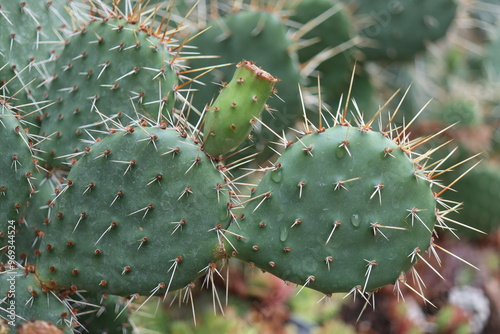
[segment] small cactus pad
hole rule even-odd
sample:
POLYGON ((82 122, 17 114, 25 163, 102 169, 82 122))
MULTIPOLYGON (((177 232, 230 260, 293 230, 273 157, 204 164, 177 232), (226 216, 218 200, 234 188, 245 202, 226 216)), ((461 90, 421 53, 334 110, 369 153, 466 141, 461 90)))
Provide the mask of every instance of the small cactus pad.
MULTIPOLYGON (((276 86, 278 98, 272 99, 268 102, 273 112, 264 112, 261 117, 264 123, 278 133, 288 130, 302 114, 298 86, 301 81, 300 68, 297 56, 292 47, 293 43, 287 35, 287 26, 283 23, 278 15, 263 11, 242 11, 238 13, 231 13, 207 24, 211 28, 192 40, 190 44, 198 48, 199 54, 219 56, 215 60, 208 57, 193 58, 190 62, 191 67, 200 68, 222 64, 235 63, 243 59, 251 60, 280 79, 276 86)), ((212 84, 227 82, 232 78, 233 70, 231 66, 217 67, 199 80, 207 85, 200 88, 194 95, 193 104, 198 108, 202 108, 216 96, 219 86, 212 84)), ((255 143, 263 146, 275 136, 264 127, 258 127, 253 134, 255 143)), ((263 152, 263 154, 269 157, 269 153, 263 152)), ((248 150, 244 154, 251 154, 248 150)))
POLYGON ((156 119, 158 114, 164 113, 174 102, 173 90, 177 82, 177 74, 173 67, 170 47, 163 38, 157 37, 142 26, 119 19, 96 19, 69 39, 63 51, 56 62, 56 71, 49 81, 50 87, 47 98, 56 103, 44 112, 40 133, 50 138, 41 145, 41 149, 48 153, 47 162, 55 167, 65 167, 66 159, 53 159, 83 150, 86 145, 84 141, 92 138, 85 132, 101 128, 102 121, 107 117, 125 124, 129 123, 129 116, 136 117, 136 113, 156 119), (120 110, 120 113, 110 113, 109 110, 120 110))
POLYGON ((260 116, 265 106, 267 100, 273 92, 273 88, 278 79, 258 67, 254 63, 247 61, 243 61, 238 64, 232 80, 226 85, 225 85, 212 105, 208 108, 204 123, 204 151, 208 154, 216 157, 232 151, 245 141, 250 133, 254 124, 260 116))
POLYGON ((266 173, 253 196, 254 200, 248 203, 244 211, 245 219, 240 222, 241 230, 236 226, 231 226, 232 231, 241 234, 243 238, 229 237, 237 252, 237 257, 290 282, 301 284, 325 293, 348 292, 354 289, 370 291, 385 285, 395 283, 402 272, 406 272, 429 246, 436 217, 436 201, 425 175, 402 148, 386 135, 364 128, 337 125, 326 130, 306 135, 285 150, 272 169, 266 173))
MULTIPOLYGON (((41 285, 34 275, 27 273, 22 269, 0 270, 0 318, 8 320, 7 324, 13 333, 72 333, 72 322, 75 318, 68 306, 56 295, 51 293, 45 286, 41 285), (49 328, 53 331, 40 332, 34 331, 34 328, 49 328), (25 331, 16 331, 17 326, 26 326, 25 331)), ((2 266, 2 269, 8 269, 2 266)))
POLYGON ((137 293, 142 295, 161 294, 183 287, 205 273, 204 269, 217 259, 222 231, 229 223, 228 205, 229 199, 224 178, 198 146, 182 131, 169 128, 153 127, 128 127, 118 130, 85 150, 86 154, 72 167, 66 183, 55 198, 55 206, 51 208, 50 221, 46 226, 37 264, 37 274, 44 283, 54 288, 67 288, 73 285, 88 291, 126 296, 137 293))

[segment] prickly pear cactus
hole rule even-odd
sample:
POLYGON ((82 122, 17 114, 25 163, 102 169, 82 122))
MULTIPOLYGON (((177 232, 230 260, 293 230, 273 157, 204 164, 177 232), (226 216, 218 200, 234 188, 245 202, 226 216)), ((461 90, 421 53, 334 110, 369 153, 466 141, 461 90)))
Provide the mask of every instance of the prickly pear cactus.
POLYGON ((83 150, 88 145, 84 142, 91 140, 95 130, 102 129, 101 123, 107 118, 123 124, 129 124, 131 115, 135 120, 137 113, 156 119, 173 105, 174 99, 173 89, 177 83, 177 75, 175 71, 171 52, 164 36, 156 36, 154 32, 138 24, 121 19, 96 19, 73 36, 67 43, 56 63, 56 71, 50 79, 50 89, 47 97, 56 103, 44 115, 40 131, 42 135, 49 137, 40 147, 47 153, 46 162, 54 167, 66 167, 66 155, 83 150), (106 110, 120 110, 115 113, 110 113, 106 110))
POLYGON ((127 298, 109 295, 103 295, 94 297, 87 294, 84 294, 85 298, 81 303, 77 302, 75 306, 79 307, 78 311, 81 315, 78 319, 79 323, 81 326, 80 330, 98 334, 123 334, 132 333, 132 326, 129 320, 129 316, 131 316, 131 310, 127 308, 127 298))
MULTIPOLYGON (((244 11, 237 13, 232 13, 208 24, 211 28, 190 42, 201 54, 218 56, 217 59, 204 58, 194 59, 190 62, 192 67, 199 68, 221 64, 235 63, 245 59, 253 61, 261 67, 269 71, 281 80, 276 86, 278 98, 273 99, 268 102, 271 108, 278 112, 264 112, 262 116, 263 123, 279 133, 294 125, 296 120, 302 113, 298 90, 298 86, 301 81, 297 57, 291 48, 292 43, 287 36, 287 27, 282 23, 277 15, 262 11, 244 11)), ((231 65, 214 69, 199 80, 207 85, 195 92, 193 103, 197 108, 201 109, 215 97, 220 86, 212 84, 226 82, 232 78, 233 70, 231 65)), ((262 127, 252 133, 258 150, 262 150, 265 143, 274 138, 272 133, 262 127)))
POLYGON ((39 250, 40 243, 43 237, 43 230, 45 226, 49 221, 48 216, 56 190, 61 183, 52 172, 48 172, 41 170, 33 171, 32 180, 33 190, 25 206, 21 212, 21 217, 23 224, 19 226, 16 236, 16 256, 22 265, 26 262, 30 262, 39 250))
MULTIPOLYGON (((453 187, 456 191, 450 194, 450 199, 456 201, 465 203, 463 209, 458 212, 452 214, 451 217, 485 233, 490 233, 498 229, 500 225, 499 215, 500 211, 497 204, 499 197, 497 189, 500 185, 500 175, 498 163, 490 162, 482 164, 470 172, 457 182, 453 187)), ((457 226, 457 235, 462 238, 477 239, 485 235, 462 226, 457 226)))
POLYGON ((185 132, 176 129, 156 127, 126 127, 118 130, 84 151, 86 152, 72 168, 66 183, 55 198, 45 230, 39 256, 36 260, 37 275, 43 283, 54 289, 68 288, 73 285, 83 290, 127 296, 138 293, 142 295, 161 294, 184 287, 199 276, 211 271, 218 257, 222 232, 229 224, 228 203, 230 202, 225 179, 199 147, 185 132))
POLYGON ((457 3, 453 0, 422 0, 394 1, 389 2, 382 0, 358 0, 349 2, 355 10, 354 15, 356 15, 360 24, 359 34, 366 39, 366 45, 362 49, 367 60, 410 60, 419 52, 425 49, 427 43, 435 41, 445 36, 455 17, 457 9, 457 3))
POLYGON ((370 130, 370 126, 356 127, 338 125, 306 135, 285 150, 272 169, 266 173, 253 196, 254 200, 247 204, 240 230, 236 225, 230 228, 243 237, 230 236, 237 257, 290 282, 301 284, 328 294, 336 292, 371 291, 385 285, 395 283, 402 273, 406 272, 429 246, 436 219, 436 201, 426 175, 411 158, 410 146, 391 139, 388 134, 370 130))
POLYGON ((75 315, 67 304, 63 303, 57 294, 54 294, 37 280, 35 276, 28 274, 22 269, 15 269, 11 270, 2 266, 2 270, 0 270, 0 314, 2 319, 7 319, 7 328, 11 329, 13 334, 14 332, 23 333, 40 333, 34 330, 43 328, 50 329, 42 333, 73 333, 72 328, 75 315), (30 320, 38 320, 36 323, 30 320))
POLYGON ((4 114, 0 116, 0 138, 2 138, 2 143, 0 147, 0 243, 2 250, 5 245, 9 245, 15 249, 15 243, 16 235, 19 231, 27 228, 24 220, 22 219, 21 212, 25 207, 31 195, 34 190, 32 176, 34 166, 28 138, 20 121, 13 114, 4 114))
MULTIPOLYGON (((74 6, 75 2, 67 0, 31 0, 27 1, 17 0, 2 1, 0 12, 0 87, 7 83, 6 88, 8 94, 16 94, 13 101, 17 104, 32 104, 24 108, 26 112, 42 107, 43 93, 35 88, 43 81, 45 75, 52 72, 55 60, 58 54, 64 46, 64 40, 73 32, 74 24, 72 17, 69 12, 79 13, 82 9, 78 6, 74 6)), ((40 114, 36 112, 32 118, 40 114)))
POLYGON ((278 79, 255 65, 253 62, 243 61, 238 64, 232 80, 228 84, 224 86, 217 98, 206 112, 206 116, 204 120, 204 151, 211 156, 217 157, 234 150, 242 143, 246 140, 254 125, 264 109, 267 100, 273 92, 273 88, 278 79))

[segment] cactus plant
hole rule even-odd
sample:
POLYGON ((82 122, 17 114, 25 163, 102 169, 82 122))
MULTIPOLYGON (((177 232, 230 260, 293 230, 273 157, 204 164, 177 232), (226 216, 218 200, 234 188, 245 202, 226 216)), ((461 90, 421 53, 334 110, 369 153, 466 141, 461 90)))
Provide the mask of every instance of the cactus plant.
POLYGON ((14 114, 0 114, 0 135, 2 139, 2 145, 0 151, 0 168, 1 172, 0 183, 0 243, 2 250, 9 245, 13 247, 13 242, 17 233, 21 233, 28 228, 20 213, 26 205, 34 189, 33 182, 33 175, 34 165, 28 138, 21 123, 14 114))
POLYGON ((119 130, 88 148, 78 162, 72 167, 65 185, 55 199, 40 249, 41 253, 37 260, 37 276, 47 285, 60 288, 76 285, 80 289, 127 296, 136 293, 147 296, 154 289, 157 295, 183 287, 204 273, 204 268, 217 260, 217 246, 222 232, 227 226, 229 221, 228 206, 229 200, 224 178, 200 149, 183 131, 156 127, 127 127, 119 130))
POLYGON ((35 333, 33 327, 46 327, 54 331, 48 333, 60 332, 62 330, 66 333, 72 333, 73 322, 77 319, 68 304, 63 303, 59 297, 37 281, 36 277, 22 269, 11 269, 3 267, 0 273, 0 285, 2 318, 8 319, 8 326, 19 326, 18 333, 35 333), (45 323, 34 324, 30 322, 32 320, 43 320, 45 323), (29 330, 30 326, 32 331, 29 330))
POLYGON ((411 144, 400 140, 401 134, 391 139, 388 133, 371 131, 369 125, 355 127, 345 124, 314 131, 287 148, 276 162, 274 168, 267 172, 254 195, 254 199, 243 212, 245 218, 240 231, 236 226, 232 230, 244 238, 230 236, 238 257, 278 276, 287 281, 308 286, 328 294, 336 292, 348 292, 361 286, 363 292, 374 290, 384 285, 395 283, 430 245, 435 221, 442 213, 436 209, 436 202, 431 187, 430 177, 417 163, 422 157, 411 160, 411 144), (352 244, 364 245, 354 251, 352 244))
MULTIPOLYGON (((193 39, 177 40, 182 29, 169 27, 172 22, 192 23, 155 5, 149 9, 147 0, 103 1, 72 0, 67 7, 75 29, 42 74, 31 86, 18 86, 30 69, 12 76, 10 64, 1 63, 0 169, 2 185, 21 194, 11 201, 10 192, 0 194, 3 254, 0 277, 2 292, 9 293, 5 280, 13 269, 21 293, 16 300, 25 321, 26 331, 49 326, 63 327, 65 331, 131 331, 127 313, 132 304, 139 308, 151 301, 166 301, 166 293, 174 290, 180 303, 194 300, 193 288, 201 278, 203 286, 211 285, 214 306, 223 306, 218 298, 216 277, 223 280, 219 265, 233 256, 294 283, 328 294, 339 292, 361 296, 368 304, 375 290, 393 283, 399 296, 408 288, 423 297, 422 281, 414 266, 417 261, 437 271, 422 254, 441 249, 432 238, 438 228, 455 231, 453 213, 460 205, 440 196, 459 183, 441 183, 445 162, 432 160, 435 149, 423 154, 417 151, 444 131, 416 140, 409 133, 415 119, 401 127, 394 125, 395 112, 389 112, 387 126, 380 125, 384 108, 363 107, 349 123, 350 98, 357 100, 356 84, 338 88, 350 97, 331 120, 320 113, 317 128, 308 118, 300 125, 297 117, 311 112, 299 100, 300 65, 288 32, 298 32, 282 22, 289 15, 308 27, 308 4, 333 2, 307 0, 291 12, 248 11, 245 3, 236 13, 227 13, 223 4, 215 10, 221 18, 214 17, 214 27, 193 39), (267 171, 261 180, 241 165, 248 159, 226 160, 228 152, 241 148, 275 85, 282 100, 272 99, 270 112, 262 114, 262 127, 273 131, 256 131, 255 152, 261 152, 276 134, 283 151, 277 161, 265 153, 258 171, 267 171), (232 76, 214 64, 233 62, 248 59, 257 63, 241 62, 233 81, 226 84, 215 101, 215 85, 200 87, 194 93, 188 82, 178 84, 186 73, 210 70, 218 83, 232 76), (27 123, 31 130, 23 131, 19 119, 32 109, 20 100, 30 87, 36 90, 29 96, 40 116, 41 136, 34 136, 35 124, 27 123), (8 253, 10 221, 16 226, 16 254, 8 253), (90 319, 102 311, 119 321, 92 327, 105 318, 90 319), (51 299, 49 308, 35 300, 32 291, 51 299), (419 291, 406 282, 406 270, 414 275, 419 291), (184 43, 196 46, 201 56, 191 55, 184 43), (368 113, 379 110, 367 123, 361 114, 368 113), (204 120, 195 114, 207 105, 204 120), (224 55, 220 60, 207 60, 207 55, 224 55), (244 107, 244 116, 233 117, 239 107, 244 107), (191 69, 185 69, 182 58, 189 58, 191 69), (121 311, 114 313, 115 300, 121 311), (292 132, 297 140, 288 140, 292 132)), ((317 67, 326 81, 340 82, 328 71, 338 65, 344 74, 351 71, 350 65, 324 62, 317 67)), ((8 27, 18 1, 0 7, 0 26, 8 27)), ((322 40, 320 51, 333 47, 321 29, 312 30, 305 38, 322 40)), ((482 115, 471 117, 455 106, 443 116, 446 123, 458 112, 475 123, 482 123, 482 115)), ((18 50, 6 55, 4 42, 1 55, 24 66, 18 50)), ((336 108, 338 94, 330 91, 329 107, 336 108)), ((41 17, 46 4, 26 2, 28 6, 39 6, 41 17)), ((194 78, 208 83, 213 77, 194 78)), ((351 60, 356 52, 342 54, 351 60)), ((199 25, 185 30, 199 32, 199 25)))
POLYGON ((159 36, 158 32, 149 31, 139 24, 130 23, 123 19, 103 18, 91 22, 70 39, 55 64, 56 70, 51 78, 48 98, 57 103, 44 114, 40 131, 42 135, 50 137, 40 145, 42 150, 47 152, 46 163, 55 167, 65 167, 65 156, 74 152, 83 150, 86 146, 85 141, 93 138, 85 133, 98 130, 103 118, 107 117, 127 125, 131 116, 135 118, 136 113, 155 118, 171 110, 174 101, 173 90, 177 83, 177 75, 173 58, 166 37, 159 36), (110 104, 117 108, 113 114, 107 111, 110 104))
POLYGON ((358 16, 361 27, 359 34, 367 39, 366 46, 362 48, 366 60, 388 60, 393 61, 410 60, 419 52, 424 50, 427 43, 435 41, 445 36, 456 15, 457 5, 454 0, 430 1, 400 1, 388 2, 380 0, 370 1, 356 0, 351 3, 354 10, 354 15, 358 16))
POLYGON ((204 121, 204 141, 203 146, 205 153, 217 157, 236 149, 241 144, 246 140, 254 125, 264 109, 266 101, 274 91, 273 88, 278 79, 255 65, 253 62, 243 61, 238 64, 232 80, 226 85, 222 89, 217 98, 208 109, 204 121))
POLYGON ((221 231, 228 225, 228 193, 224 189, 225 180, 195 143, 188 138, 183 131, 154 127, 128 127, 106 137, 85 151, 86 153, 72 168, 65 186, 54 200, 56 204, 52 209, 41 247, 41 255, 37 260, 37 275, 45 284, 61 288, 75 284, 81 289, 123 295, 136 293, 147 294, 157 286, 157 294, 184 287, 202 273, 204 268, 217 259, 216 248, 221 231))
POLYGON ((0 68, 0 88, 12 96, 12 102, 18 105, 24 105, 25 114, 34 111, 30 119, 32 120, 41 115, 45 91, 37 87, 52 73, 54 68, 54 62, 64 45, 64 41, 73 33, 75 23, 70 13, 74 13, 73 17, 81 15, 81 8, 71 1, 66 0, 44 1, 28 1, 15 0, 2 2, 0 10, 0 68))

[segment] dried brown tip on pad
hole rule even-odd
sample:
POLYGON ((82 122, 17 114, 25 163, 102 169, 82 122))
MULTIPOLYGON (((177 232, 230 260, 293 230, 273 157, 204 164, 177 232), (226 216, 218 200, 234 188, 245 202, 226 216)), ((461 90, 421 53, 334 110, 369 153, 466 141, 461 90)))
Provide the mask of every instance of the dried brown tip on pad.
POLYGON ((243 66, 252 71, 255 72, 258 77, 261 77, 271 82, 276 83, 280 81, 280 79, 263 70, 263 69, 255 65, 255 63, 251 61, 243 60, 235 66, 239 67, 243 66))

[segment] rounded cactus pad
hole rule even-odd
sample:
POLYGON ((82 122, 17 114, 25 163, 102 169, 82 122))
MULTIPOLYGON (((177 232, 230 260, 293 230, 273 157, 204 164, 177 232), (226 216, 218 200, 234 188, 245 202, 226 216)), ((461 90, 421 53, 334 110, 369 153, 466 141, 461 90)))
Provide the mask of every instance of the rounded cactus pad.
POLYGON ((389 135, 364 128, 337 125, 326 130, 306 135, 285 150, 272 169, 267 172, 253 196, 254 200, 247 204, 240 230, 234 226, 230 227, 243 237, 231 237, 237 253, 237 257, 290 282, 301 284, 325 293, 348 292, 354 289, 371 291, 385 285, 395 283, 402 272, 406 272, 429 246, 436 217, 436 202, 425 174, 409 156, 410 153, 391 140, 389 135))
POLYGON ((222 230, 227 227, 229 221, 228 206, 229 198, 224 178, 198 146, 182 131, 157 127, 128 127, 117 131, 86 150, 86 154, 72 167, 67 182, 55 197, 40 249, 40 255, 37 259, 37 275, 47 285, 55 289, 67 288, 74 285, 83 290, 127 296, 138 293, 142 295, 161 294, 183 287, 205 273, 203 270, 217 260, 222 230))
MULTIPOLYGON (((190 60, 190 67, 195 68, 202 68, 219 64, 236 63, 243 59, 251 60, 280 79, 276 86, 278 98, 272 99, 268 102, 272 110, 277 110, 277 112, 263 112, 262 117, 262 122, 278 133, 295 125, 295 121, 301 116, 301 107, 298 86, 301 81, 300 68, 296 53, 292 47, 293 43, 287 35, 288 28, 281 20, 279 16, 265 11, 243 11, 228 14, 215 21, 211 21, 206 25, 211 27, 190 42, 203 55, 212 55, 217 56, 216 60, 209 57, 201 57, 190 60)), ((198 108, 202 108, 216 96, 220 87, 211 83, 213 82, 220 83, 229 82, 233 75, 233 68, 229 66, 214 68, 210 73, 199 80, 207 85, 193 95, 193 104, 198 108)), ((252 135, 255 143, 264 146, 266 142, 273 138, 273 134, 264 127, 257 127, 252 135)), ((196 125, 197 120, 193 112, 190 121, 196 125)), ((261 153, 269 157, 269 153, 261 153)), ((250 154, 249 150, 244 154, 250 154)))

